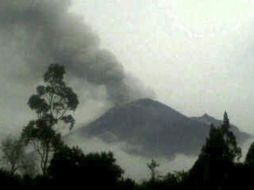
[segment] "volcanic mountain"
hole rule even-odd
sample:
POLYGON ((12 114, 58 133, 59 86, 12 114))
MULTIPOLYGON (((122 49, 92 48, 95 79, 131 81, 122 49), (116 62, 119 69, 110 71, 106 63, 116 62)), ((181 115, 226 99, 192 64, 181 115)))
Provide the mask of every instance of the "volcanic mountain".
MULTIPOLYGON (((207 114, 205 114, 199 117, 190 117, 191 119, 201 123, 207 126, 210 126, 212 124, 216 127, 220 127, 222 125, 223 121, 221 120, 219 120, 207 114)), ((239 130, 238 127, 233 124, 230 124, 232 132, 234 133, 239 143, 243 143, 245 141, 252 136, 248 134, 239 130)))
MULTIPOLYGON (((128 151, 132 153, 140 154, 146 156, 163 156, 169 158, 171 158, 179 153, 189 155, 198 153, 204 143, 210 129, 209 125, 214 122, 214 125, 218 125, 222 122, 207 115, 200 117, 190 118, 186 116, 166 105, 150 99, 139 99, 139 100, 123 105, 114 107, 112 108, 96 120, 88 125, 80 128, 76 131, 80 136, 89 137, 97 137, 102 139, 107 142, 124 142, 130 145, 128 151)), ((240 131, 237 127, 233 126, 232 128, 238 140, 242 142, 248 139, 249 135, 240 131)))

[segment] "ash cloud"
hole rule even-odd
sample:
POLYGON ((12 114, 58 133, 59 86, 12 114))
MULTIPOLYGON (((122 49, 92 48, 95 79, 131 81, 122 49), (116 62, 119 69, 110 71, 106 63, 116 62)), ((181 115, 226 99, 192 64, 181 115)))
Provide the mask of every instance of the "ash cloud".
POLYGON ((94 33, 90 27, 83 23, 82 19, 77 16, 72 14, 68 11, 71 1, 67 0, 11 0, 13 1, 0 0, 0 35, 1 43, 4 44, 3 50, 9 61, 13 61, 13 57, 16 57, 12 66, 26 67, 26 71, 29 75, 30 79, 36 80, 47 67, 51 63, 59 63, 63 64, 71 75, 77 78, 82 86, 89 89, 89 86, 84 86, 87 82, 98 88, 104 87, 106 92, 105 99, 114 104, 121 104, 141 97, 150 96, 151 93, 140 85, 137 88, 130 83, 131 76, 126 74, 123 67, 118 61, 113 54, 104 49, 100 49, 98 36, 94 33))

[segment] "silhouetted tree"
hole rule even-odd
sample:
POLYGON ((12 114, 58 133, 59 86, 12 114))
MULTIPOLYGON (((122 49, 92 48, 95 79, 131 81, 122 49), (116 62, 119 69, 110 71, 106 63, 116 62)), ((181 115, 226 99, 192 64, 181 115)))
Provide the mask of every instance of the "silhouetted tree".
POLYGON ((188 177, 188 173, 187 173, 183 171, 178 171, 180 172, 169 173, 164 177, 163 182, 165 187, 167 187, 164 189, 182 189, 184 186, 184 184, 186 180, 188 177))
POLYGON ((150 163, 147 164, 148 169, 149 168, 151 175, 151 181, 155 181, 156 173, 156 168, 159 167, 159 163, 158 163, 154 160, 152 159, 150 163))
POLYGON ((24 146, 23 142, 19 139, 12 136, 8 136, 1 142, 1 146, 2 154, 1 160, 3 164, 9 172, 13 175, 22 165, 22 161, 24 157, 24 146))
POLYGON ((60 148, 55 152, 53 157, 50 163, 50 165, 48 169, 48 173, 53 179, 62 181, 64 183, 72 183, 72 181, 79 181, 82 176, 83 168, 82 169, 85 160, 85 156, 81 150, 77 147, 75 147, 71 148, 65 145, 60 148))
POLYGON ((75 121, 70 112, 75 110, 79 102, 77 96, 70 87, 66 86, 64 79, 65 70, 64 67, 57 64, 53 64, 49 66, 47 72, 43 75, 45 85, 41 85, 37 87, 37 92, 29 98, 28 104, 30 108, 36 112, 37 116, 35 120, 30 121, 28 125, 24 128, 22 134, 22 138, 26 144, 32 144, 40 159, 40 165, 43 175, 45 175, 47 170, 48 165, 52 154, 56 149, 63 145, 59 131, 59 126, 63 126, 63 124, 69 125, 70 130, 74 125, 75 121))
POLYGON ((194 189, 222 189, 225 185, 229 177, 229 173, 234 166, 234 160, 240 158, 241 154, 241 149, 238 147, 236 139, 232 131, 230 131, 230 125, 228 117, 226 112, 225 112, 222 126, 217 128, 212 125, 211 126, 208 138, 207 137, 206 142, 202 149, 198 159, 190 171, 190 180, 193 184, 194 189))
POLYGON ((52 177, 54 186, 62 185, 66 187, 78 187, 81 185, 88 189, 90 188, 95 189, 116 189, 119 185, 121 181, 122 177, 123 170, 117 165, 112 153, 93 153, 86 155, 77 147, 70 148, 66 146, 56 151, 50 165, 48 174, 52 177))
POLYGON ((228 161, 226 162, 232 162, 236 159, 239 159, 241 156, 241 150, 237 143, 236 138, 232 131, 229 129, 231 129, 228 117, 226 112, 225 112, 222 126, 217 128, 212 125, 211 126, 209 136, 206 141, 205 145, 203 147, 201 152, 201 156, 206 156, 212 159, 228 161))
POLYGON ((254 143, 251 144, 246 156, 245 163, 250 166, 253 166, 254 168, 254 143))
POLYGON ((250 146, 248 151, 246 157, 243 168, 245 170, 240 173, 241 172, 237 172, 241 174, 239 175, 238 175, 241 180, 240 179, 241 184, 240 182, 241 185, 244 184, 248 186, 250 190, 251 189, 254 189, 254 176, 253 178, 254 170, 254 141, 250 146))
POLYGON ((91 153, 85 156, 84 169, 87 182, 90 187, 95 187, 98 189, 104 188, 107 189, 116 189, 117 186, 122 177, 123 171, 116 163, 116 159, 114 157, 112 152, 104 152, 100 153, 91 153))
POLYGON ((36 121, 32 121, 23 129, 22 136, 23 139, 26 144, 31 144, 33 148, 32 152, 33 151, 35 151, 39 157, 39 164, 43 175, 45 175, 47 170, 48 164, 49 164, 51 155, 55 150, 63 145, 60 134, 58 134, 49 126, 42 120, 38 120, 36 121))
POLYGON ((237 141, 235 136, 231 130, 230 122, 228 117, 227 112, 224 112, 223 125, 222 123, 221 129, 223 133, 224 139, 227 145, 228 152, 227 153, 230 159, 233 161, 234 159, 239 160, 241 156, 241 148, 238 146, 237 141))
POLYGON ((117 189, 122 190, 135 190, 137 188, 137 184, 132 179, 126 178, 128 179, 123 179, 120 181, 117 189))

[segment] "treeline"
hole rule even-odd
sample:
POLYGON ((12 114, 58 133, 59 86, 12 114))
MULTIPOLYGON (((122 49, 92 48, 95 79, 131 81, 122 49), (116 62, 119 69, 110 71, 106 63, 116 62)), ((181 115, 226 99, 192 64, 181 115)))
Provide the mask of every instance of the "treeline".
POLYGON ((239 162, 241 155, 241 150, 237 143, 235 136, 232 132, 230 127, 230 123, 226 111, 224 115, 223 124, 218 127, 211 125, 210 132, 198 158, 193 167, 188 171, 169 173, 161 178, 156 175, 156 168, 160 165, 154 160, 147 164, 152 176, 149 180, 138 183, 131 179, 125 178, 123 169, 117 165, 113 153, 109 152, 95 153, 84 154, 79 147, 69 147, 62 141, 61 132, 65 127, 71 130, 74 126, 75 120, 72 114, 79 104, 78 97, 72 89, 64 83, 65 68, 57 64, 50 65, 43 77, 44 83, 36 88, 36 93, 29 98, 28 105, 35 113, 36 117, 27 124, 18 138, 14 137, 6 137, 1 144, 1 159, 2 167, 0 170, 0 187, 33 189, 52 188, 73 188, 97 190, 98 189, 121 190, 222 190, 230 189, 247 190, 254 189, 254 144, 251 145, 244 162, 239 162))

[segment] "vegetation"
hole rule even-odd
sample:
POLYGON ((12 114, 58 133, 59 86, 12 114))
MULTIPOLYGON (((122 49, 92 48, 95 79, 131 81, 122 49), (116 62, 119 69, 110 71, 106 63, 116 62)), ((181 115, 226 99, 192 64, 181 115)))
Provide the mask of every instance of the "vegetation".
POLYGON ((77 108, 78 102, 77 96, 70 87, 66 86, 65 82, 63 81, 64 77, 65 71, 64 67, 57 64, 53 64, 49 66, 48 71, 44 75, 44 81, 45 85, 41 85, 37 87, 37 93, 31 96, 28 102, 29 107, 36 112, 37 116, 35 120, 30 121, 27 126, 23 129, 22 136, 22 141, 27 145, 32 145, 35 152, 37 152, 40 159, 40 167, 43 175, 46 175, 47 170, 50 160, 50 158, 55 151, 63 145, 59 131, 58 133, 59 126, 61 126, 64 124, 68 124, 71 130, 74 125, 75 120, 69 112, 73 111, 77 108))
POLYGON ((151 179, 149 180, 154 181, 155 181, 156 177, 156 168, 159 167, 159 163, 158 163, 154 160, 152 159, 150 163, 147 164, 147 166, 149 169, 151 173, 151 179))
POLYGON ((123 176, 124 171, 118 166, 112 152, 93 153, 84 154, 79 147, 69 147, 62 141, 60 128, 67 126, 71 129, 74 125, 74 119, 71 113, 78 107, 78 98, 71 88, 67 86, 63 80, 65 72, 64 67, 57 64, 52 64, 44 75, 44 85, 38 86, 36 94, 31 96, 28 102, 29 107, 36 112, 37 116, 34 120, 30 121, 24 128, 20 138, 8 137, 2 141, 1 145, 3 166, 0 170, 0 184, 9 188, 24 188, 28 189, 60 187, 69 188, 100 189, 124 190, 213 190, 234 189, 249 190, 254 189, 254 182, 253 178, 254 170, 254 143, 251 145, 244 163, 238 162, 241 155, 241 150, 238 145, 235 137, 231 130, 230 124, 227 113, 225 111, 223 124, 219 127, 211 126, 209 134, 197 160, 192 168, 187 172, 180 172, 170 173, 159 178, 156 175, 156 168, 160 165, 154 160, 147 164, 152 176, 149 180, 138 184, 131 179, 125 178, 123 176), (36 152, 37 160, 33 157, 36 152), (39 164, 39 169, 35 166, 39 164))
POLYGON ((2 159, 1 158, 2 163, 11 174, 15 174, 15 173, 18 169, 22 167, 24 159, 24 148, 23 144, 21 140, 16 138, 12 136, 8 136, 1 142, 1 146, 2 154, 3 154, 2 159))

